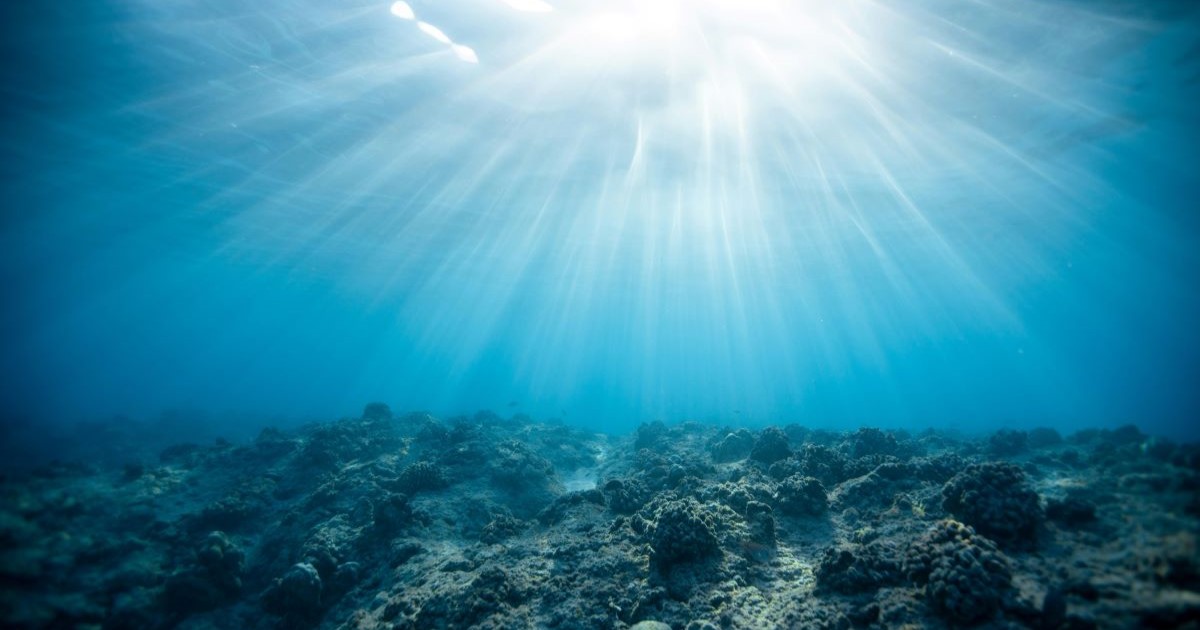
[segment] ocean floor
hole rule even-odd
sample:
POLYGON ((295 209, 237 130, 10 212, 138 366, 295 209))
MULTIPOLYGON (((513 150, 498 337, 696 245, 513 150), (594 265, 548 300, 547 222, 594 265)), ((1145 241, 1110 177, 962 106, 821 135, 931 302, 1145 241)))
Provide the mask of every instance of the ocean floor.
POLYGON ((869 429, 839 434, 792 425, 752 430, 697 424, 648 424, 617 438, 490 412, 446 421, 424 414, 395 415, 383 404, 371 404, 361 417, 283 431, 268 429, 246 443, 175 444, 148 456, 126 437, 90 444, 106 461, 60 462, 5 474, 0 486, 0 624, 7 628, 636 628, 640 630, 740 628, 1200 628, 1200 448, 1147 437, 1131 427, 1061 436, 1049 428, 968 439, 934 432, 915 434, 869 429))

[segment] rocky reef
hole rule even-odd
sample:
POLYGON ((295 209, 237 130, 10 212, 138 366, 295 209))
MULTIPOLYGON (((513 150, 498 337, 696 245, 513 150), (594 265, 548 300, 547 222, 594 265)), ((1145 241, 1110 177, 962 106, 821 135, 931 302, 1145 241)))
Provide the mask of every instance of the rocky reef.
POLYGON ((932 432, 917 434, 868 429, 843 434, 791 425, 758 429, 652 423, 627 436, 598 435, 560 424, 486 413, 444 420, 423 413, 397 415, 375 402, 360 417, 288 430, 265 429, 254 441, 168 446, 151 459, 131 452, 128 461, 60 463, 3 475, 0 492, 0 623, 10 628, 635 628, 641 630, 743 628, 1200 628, 1200 448, 1147 437, 1132 427, 1062 436, 1050 429, 1010 431, 970 439, 932 432))

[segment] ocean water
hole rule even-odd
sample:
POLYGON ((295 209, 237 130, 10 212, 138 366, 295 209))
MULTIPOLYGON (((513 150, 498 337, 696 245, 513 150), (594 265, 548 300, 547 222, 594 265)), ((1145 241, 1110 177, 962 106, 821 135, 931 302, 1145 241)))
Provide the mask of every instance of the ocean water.
POLYGON ((966 431, 1052 426, 1062 431, 1127 424, 1173 438, 1200 438, 1200 12, 1188 1, 878 0, 414 0, 409 4, 352 0, 96 0, 82 3, 3 2, 0 258, 0 411, 6 424, 40 426, 139 418, 200 418, 224 430, 355 414, 372 399, 447 416, 486 408, 618 433, 651 420, 826 427, 950 427, 966 431))

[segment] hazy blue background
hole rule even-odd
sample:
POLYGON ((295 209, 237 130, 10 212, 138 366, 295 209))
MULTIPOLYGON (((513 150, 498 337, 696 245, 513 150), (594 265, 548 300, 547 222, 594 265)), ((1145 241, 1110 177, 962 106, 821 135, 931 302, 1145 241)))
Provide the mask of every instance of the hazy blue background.
POLYGON ((389 11, 389 3, 342 0, 96 0, 82 3, 2 2, 3 215, 0 219, 0 412, 8 422, 74 421, 191 408, 222 418, 321 418, 356 413, 368 399, 441 413, 517 410, 618 431, 647 419, 975 428, 1048 424, 1066 429, 1134 422, 1150 432, 1200 435, 1200 144, 1200 19, 1192 2, 915 1, 909 2, 552 2, 553 13, 520 12, 498 0, 412 1, 415 12, 479 56, 474 65, 389 11))

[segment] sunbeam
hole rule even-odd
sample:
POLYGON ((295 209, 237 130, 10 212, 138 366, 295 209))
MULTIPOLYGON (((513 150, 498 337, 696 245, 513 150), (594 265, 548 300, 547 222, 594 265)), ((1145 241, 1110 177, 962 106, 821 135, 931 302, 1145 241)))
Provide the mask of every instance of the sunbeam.
POLYGON ((1060 366, 1073 354, 1051 341, 1025 296, 1064 271, 1078 243, 1107 228, 1101 210, 1124 194, 1098 175, 1113 148, 1156 124, 1128 105, 1149 85, 1147 60, 1132 52, 1144 41, 1164 42, 1156 59, 1183 54, 1194 25, 1168 14, 1068 1, 696 0, 457 0, 353 5, 267 0, 252 7, 217 0, 204 12, 140 0, 121 30, 162 78, 112 114, 147 121, 127 149, 172 165, 174 186, 194 187, 216 257, 265 277, 308 274, 387 320, 357 382, 366 390, 411 380, 432 404, 451 404, 481 387, 498 396, 633 416, 712 414, 735 408, 760 416, 785 410, 901 418, 975 408, 969 396, 992 401, 987 415, 1021 413, 985 375, 998 364, 1030 403, 1047 415, 1086 406, 1092 381, 1060 366), (965 394, 952 405, 913 389, 917 373, 965 394), (851 391, 871 382, 871 404, 851 391))

